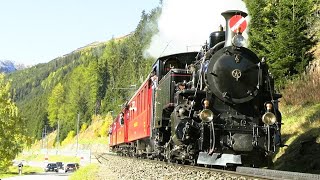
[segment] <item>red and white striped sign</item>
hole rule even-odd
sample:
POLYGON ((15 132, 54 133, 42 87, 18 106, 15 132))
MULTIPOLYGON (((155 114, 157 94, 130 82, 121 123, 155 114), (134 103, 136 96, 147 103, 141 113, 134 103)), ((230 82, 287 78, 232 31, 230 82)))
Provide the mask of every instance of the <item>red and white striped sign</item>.
POLYGON ((246 29, 247 25, 246 18, 240 15, 235 15, 232 17, 231 18, 229 22, 229 26, 233 32, 237 32, 237 31, 239 28, 240 26, 240 31, 241 33, 246 29))

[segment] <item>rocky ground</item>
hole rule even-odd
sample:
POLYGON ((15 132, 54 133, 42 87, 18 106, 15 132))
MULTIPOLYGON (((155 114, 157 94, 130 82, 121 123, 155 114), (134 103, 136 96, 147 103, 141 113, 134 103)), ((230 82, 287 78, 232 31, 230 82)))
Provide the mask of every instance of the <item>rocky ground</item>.
POLYGON ((175 179, 194 179, 198 180, 205 179, 223 179, 232 180, 237 179, 243 180, 248 178, 240 176, 219 172, 209 171, 202 171, 195 169, 191 169, 188 167, 174 165, 170 165, 165 163, 159 162, 159 163, 147 161, 140 159, 122 157, 109 155, 104 155, 104 160, 99 159, 101 162, 97 179, 111 180, 122 179, 128 180, 153 179, 151 180, 158 179, 162 180, 175 179))

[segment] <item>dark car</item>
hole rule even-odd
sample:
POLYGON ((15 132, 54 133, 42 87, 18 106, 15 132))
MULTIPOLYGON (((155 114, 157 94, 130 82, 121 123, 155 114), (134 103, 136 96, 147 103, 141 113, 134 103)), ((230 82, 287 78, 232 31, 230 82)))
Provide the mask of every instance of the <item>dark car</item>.
POLYGON ((56 162, 58 170, 59 169, 64 169, 63 164, 62 162, 56 162))
POLYGON ((79 170, 79 164, 77 163, 68 163, 65 167, 65 172, 72 172, 77 170, 78 168, 79 170))
POLYGON ((45 172, 53 171, 54 172, 58 172, 58 168, 56 163, 48 163, 46 167, 45 168, 45 172))

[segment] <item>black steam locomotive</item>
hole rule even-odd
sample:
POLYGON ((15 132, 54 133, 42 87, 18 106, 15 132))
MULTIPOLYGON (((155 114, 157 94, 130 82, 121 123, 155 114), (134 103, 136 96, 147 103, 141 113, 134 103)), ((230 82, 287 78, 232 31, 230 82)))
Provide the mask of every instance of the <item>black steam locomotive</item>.
POLYGON ((226 31, 211 32, 209 45, 204 47, 200 53, 185 53, 172 55, 160 58, 159 64, 155 66, 157 71, 163 66, 163 74, 158 74, 160 79, 155 97, 154 128, 155 150, 158 157, 162 157, 171 161, 177 161, 209 165, 225 166, 241 164, 253 166, 265 166, 270 161, 271 155, 281 143, 280 135, 281 121, 281 115, 278 109, 278 99, 282 96, 275 93, 273 80, 269 73, 267 64, 264 59, 260 60, 252 51, 243 46, 243 37, 240 32, 234 33, 228 27, 230 18, 235 15, 247 16, 245 12, 238 11, 227 11, 222 14, 227 22, 226 31), (168 72, 166 68, 171 68, 168 72))
MULTIPOLYGON (((245 17, 246 13, 239 11, 227 11, 222 14, 227 21, 226 29, 211 33, 209 44, 204 46, 200 52, 188 52, 160 57, 153 66, 153 73, 151 78, 145 82, 151 81, 152 77, 157 77, 155 81, 157 87, 147 92, 152 92, 152 97, 150 101, 150 115, 142 122, 139 114, 134 115, 135 111, 141 114, 145 113, 137 108, 142 107, 147 110, 148 107, 137 105, 138 100, 131 99, 115 122, 120 121, 121 127, 113 127, 112 137, 113 141, 111 147, 114 151, 135 156, 143 156, 177 162, 218 166, 246 165, 255 167, 268 165, 272 154, 281 143, 280 131, 281 127, 281 114, 278 108, 278 99, 282 96, 274 91, 274 82, 268 71, 268 67, 264 59, 260 60, 255 53, 244 47, 244 38, 239 30, 236 34, 228 27, 231 17, 238 15, 245 17), (143 132, 138 132, 139 124, 143 124, 143 132), (125 138, 119 143, 115 143, 118 137, 125 138), (122 136, 127 130, 127 135, 122 136), (120 132, 116 137, 116 132, 120 132)), ((143 87, 136 94, 138 99, 143 87)))

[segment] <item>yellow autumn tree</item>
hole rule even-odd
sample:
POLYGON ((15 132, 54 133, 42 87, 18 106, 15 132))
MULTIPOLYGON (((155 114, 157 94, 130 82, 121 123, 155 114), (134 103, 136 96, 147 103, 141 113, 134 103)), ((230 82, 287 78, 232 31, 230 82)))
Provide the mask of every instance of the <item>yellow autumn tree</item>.
POLYGON ((20 152, 21 152, 23 147, 26 140, 25 136, 23 135, 24 125, 22 118, 19 115, 18 110, 16 106, 12 101, 10 97, 11 97, 9 89, 10 89, 10 83, 4 80, 4 74, 0 74, 0 172, 5 172, 12 163, 12 161, 16 156, 20 152))

